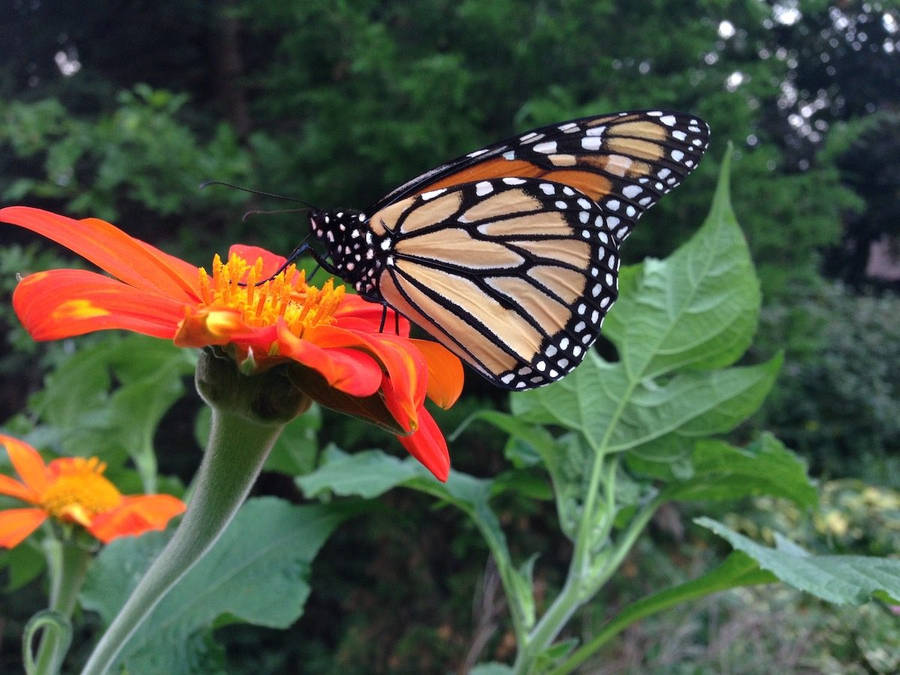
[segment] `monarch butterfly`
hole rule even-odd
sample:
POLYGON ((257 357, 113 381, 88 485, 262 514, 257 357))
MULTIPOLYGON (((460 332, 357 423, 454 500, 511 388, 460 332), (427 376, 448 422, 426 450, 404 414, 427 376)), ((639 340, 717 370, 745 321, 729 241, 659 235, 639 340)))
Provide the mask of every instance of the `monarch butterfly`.
POLYGON ((656 110, 587 117, 542 127, 467 154, 435 168, 397 187, 368 210, 309 211, 311 232, 326 248, 325 255, 312 252, 320 266, 353 286, 363 297, 390 307, 423 328, 493 384, 512 390, 530 389, 558 380, 579 364, 599 333, 603 318, 617 297, 618 249, 638 218, 696 167, 708 144, 709 125, 692 115, 656 110))

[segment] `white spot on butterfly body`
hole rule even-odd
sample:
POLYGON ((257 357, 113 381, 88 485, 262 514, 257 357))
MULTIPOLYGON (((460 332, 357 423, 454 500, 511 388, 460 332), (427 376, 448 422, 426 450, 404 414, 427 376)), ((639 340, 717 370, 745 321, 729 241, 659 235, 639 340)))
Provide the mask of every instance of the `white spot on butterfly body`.
POLYGON ((586 199, 582 197, 577 200, 577 202, 581 208, 586 209, 590 209, 591 205, 591 202, 586 199))
POLYGON ((581 139, 581 144, 583 149, 590 151, 598 151, 602 146, 602 139, 598 137, 594 136, 586 136, 581 139))
POLYGON ((485 149, 480 149, 472 152, 466 155, 466 156, 470 158, 474 158, 479 156, 487 152, 487 151, 486 147, 485 149))
POLYGON ((541 183, 539 186, 540 190, 549 196, 555 194, 555 188, 552 184, 548 183, 541 183))
POLYGON ((670 156, 676 161, 680 162, 683 158, 684 157, 684 153, 680 150, 671 150, 670 156))
POLYGON ((566 133, 570 133, 578 130, 578 126, 575 122, 570 122, 558 126, 557 128, 561 131, 566 133))
POLYGON ((660 122, 670 127, 674 126, 676 122, 676 118, 672 115, 668 115, 660 117, 660 122))
POLYGON ((687 136, 685 132, 680 130, 675 130, 673 131, 672 132, 672 136, 676 139, 680 141, 685 141, 687 136))
POLYGON ((500 381, 505 384, 509 384, 513 379, 515 375, 511 372, 504 374, 500 379, 500 381))
POLYGON ((605 203, 608 208, 613 211, 617 211, 620 206, 620 201, 613 199, 614 200, 609 200, 605 203))
POLYGON ((587 136, 596 137, 602 136, 606 130, 606 126, 597 126, 599 127, 594 127, 587 129, 586 134, 587 136))
POLYGON ((622 191, 623 195, 628 198, 633 198, 642 192, 642 188, 636 185, 627 185, 622 191))
POLYGON ((533 146, 533 150, 540 153, 547 154, 551 154, 556 152, 557 148, 557 143, 554 141, 546 141, 548 142, 539 143, 533 146))
POLYGON ((502 157, 507 160, 513 160, 515 157, 515 153, 512 149, 503 153, 502 157))
POLYGON ((501 180, 507 185, 519 185, 527 182, 523 179, 515 177, 506 177, 501 180))

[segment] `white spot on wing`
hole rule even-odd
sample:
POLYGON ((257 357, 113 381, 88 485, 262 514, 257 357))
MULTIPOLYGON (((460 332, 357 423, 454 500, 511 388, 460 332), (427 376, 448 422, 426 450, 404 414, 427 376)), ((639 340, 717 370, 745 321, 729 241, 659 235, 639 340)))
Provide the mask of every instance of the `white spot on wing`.
POLYGON ((427 201, 445 192, 446 192, 446 188, 441 188, 422 193, 421 196, 423 200, 427 201))

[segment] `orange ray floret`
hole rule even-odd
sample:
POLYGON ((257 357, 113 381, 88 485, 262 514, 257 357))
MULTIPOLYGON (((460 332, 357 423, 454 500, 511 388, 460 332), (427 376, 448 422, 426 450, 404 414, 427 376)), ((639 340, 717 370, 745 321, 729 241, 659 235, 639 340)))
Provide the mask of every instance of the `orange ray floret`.
POLYGON ((4 445, 21 482, 7 476, 0 476, 0 493, 19 499, 32 505, 32 508, 19 508, 0 511, 0 547, 13 548, 26 538, 49 517, 79 524, 105 544, 116 537, 139 535, 147 531, 164 529, 170 519, 186 510, 184 503, 175 497, 163 494, 132 496, 123 496, 113 484, 103 476, 105 465, 96 458, 60 458, 45 464, 39 453, 31 446, 15 438, 0 434, 0 444, 4 445))
MULTIPOLYGON (((13 293, 13 306, 26 329, 37 340, 58 339, 100 330, 122 329, 174 341, 180 347, 220 346, 243 368, 261 370, 293 361, 318 374, 339 396, 322 396, 321 403, 348 400, 343 395, 365 399, 380 397, 389 417, 376 422, 404 436, 403 445, 443 481, 450 466, 445 440, 423 405, 426 395, 442 407, 450 407, 461 391, 463 376, 460 360, 438 344, 409 339, 409 321, 391 316, 387 326, 398 326, 397 334, 381 332, 384 307, 344 293, 344 287, 329 280, 320 288, 308 283, 304 272, 291 265, 273 277, 286 259, 256 247, 233 245, 224 261, 215 255, 209 272, 167 254, 98 219, 77 220, 29 207, 0 208, 0 221, 27 228, 71 249, 105 270, 112 277, 89 271, 58 269, 25 276, 13 293)), ((353 415, 354 405, 336 408, 353 415)))

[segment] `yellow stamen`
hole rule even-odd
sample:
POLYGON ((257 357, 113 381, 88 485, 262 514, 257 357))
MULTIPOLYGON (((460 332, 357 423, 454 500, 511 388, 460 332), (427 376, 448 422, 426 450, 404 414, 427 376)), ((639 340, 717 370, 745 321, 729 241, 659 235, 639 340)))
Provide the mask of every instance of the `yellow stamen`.
POLYGON ((84 519, 109 510, 118 505, 121 500, 121 494, 111 482, 102 475, 107 465, 95 457, 90 459, 74 458, 67 464, 58 478, 50 484, 41 497, 41 506, 49 513, 58 518, 67 516, 80 522, 84 519))
POLYGON ((271 325, 282 319, 293 334, 301 338, 305 330, 313 326, 333 323, 333 316, 345 293, 344 285, 336 286, 331 279, 320 289, 307 283, 305 272, 291 265, 274 278, 257 285, 258 280, 263 277, 263 262, 260 258, 252 265, 233 253, 225 264, 217 254, 214 258, 211 277, 202 267, 199 271, 201 300, 213 310, 229 309, 240 312, 242 321, 249 326, 259 327, 271 325))

